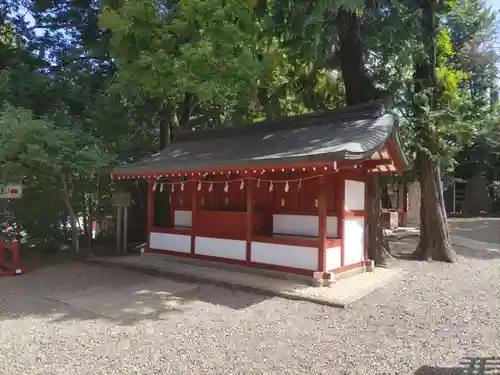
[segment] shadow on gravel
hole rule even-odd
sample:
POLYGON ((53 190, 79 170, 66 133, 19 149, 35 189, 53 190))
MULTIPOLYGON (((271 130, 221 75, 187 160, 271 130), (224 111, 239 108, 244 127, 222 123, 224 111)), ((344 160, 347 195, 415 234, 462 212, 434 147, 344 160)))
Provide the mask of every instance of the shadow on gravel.
POLYGON ((492 250, 484 249, 474 249, 476 248, 454 245, 453 247, 458 255, 463 257, 483 260, 496 259, 500 259, 500 251, 491 249, 492 250))
POLYGON ((479 218, 476 220, 469 220, 461 221, 449 220, 449 223, 452 235, 468 238, 478 241, 490 243, 500 243, 500 222, 498 219, 484 218, 479 218))
POLYGON ((464 368, 445 368, 439 367, 423 366, 417 370, 414 374, 415 375, 461 375, 468 374, 464 368))
MULTIPOLYGON (((410 261, 419 261, 412 257, 412 253, 416 248, 418 244, 418 237, 410 237, 406 238, 393 238, 389 240, 392 255, 395 259, 410 261)), ((481 249, 458 245, 452 245, 458 255, 462 257, 481 260, 500 259, 500 251, 494 247, 490 249, 486 248, 481 249)))
POLYGON ((215 286, 184 282, 163 278, 156 278, 140 273, 116 269, 105 268, 81 263, 75 263, 43 268, 21 276, 12 278, 1 278, 0 283, 0 320, 19 319, 36 316, 48 318, 53 322, 104 319, 116 324, 132 325, 142 320, 168 320, 189 312, 198 303, 210 304, 231 310, 241 310, 262 302, 273 297, 252 293, 238 292, 215 286))
POLYGON ((459 367, 441 367, 423 366, 414 373, 416 375, 495 375, 500 374, 500 357, 464 357, 459 363, 459 367))
POLYGON ((412 236, 414 237, 398 238, 396 237, 388 239, 388 242, 390 246, 391 255, 396 259, 410 261, 418 261, 413 257, 413 253, 417 247, 418 243, 418 237, 412 236))

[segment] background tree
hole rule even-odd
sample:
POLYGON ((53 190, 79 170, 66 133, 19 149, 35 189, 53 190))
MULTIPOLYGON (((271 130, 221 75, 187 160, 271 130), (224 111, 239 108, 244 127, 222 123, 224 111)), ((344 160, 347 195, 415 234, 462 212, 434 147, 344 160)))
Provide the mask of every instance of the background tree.
POLYGON ((192 0, 176 3, 149 1, 138 1, 126 2, 119 9, 105 8, 101 18, 101 24, 112 32, 111 43, 115 60, 118 67, 117 79, 119 84, 137 86, 156 101, 165 120, 161 127, 161 148, 170 142, 175 131, 188 129, 193 112, 198 106, 231 108, 235 103, 248 101, 255 85, 256 77, 260 76, 260 69, 255 52, 252 48, 255 25, 252 16, 253 4, 249 2, 242 4, 236 1, 224 2, 217 1, 201 2, 192 0))
MULTIPOLYGON (((2 139, 5 150, 10 150, 10 156, 0 162, 0 166, 4 173, 0 178, 1 182, 10 182, 14 179, 21 179, 26 187, 23 199, 10 202, 2 202, 29 234, 31 243, 48 243, 53 249, 63 242, 67 219, 72 216, 73 243, 74 247, 76 233, 82 230, 91 238, 91 217, 103 211, 101 206, 110 190, 109 166, 118 161, 146 155, 154 140, 155 133, 148 132, 150 120, 144 121, 144 111, 135 111, 132 100, 125 101, 123 96, 110 92, 113 67, 111 59, 105 57, 97 58, 94 49, 100 44, 99 32, 95 32, 96 38, 85 39, 90 35, 87 29, 95 30, 98 20, 91 17, 79 18, 82 13, 88 11, 85 4, 76 3, 58 4, 49 2, 11 1, 2 19, 3 24, 8 26, 14 43, 2 44, 2 56, 0 70, 0 103, 11 103, 11 111, 2 113, 5 135, 2 139), (58 154, 67 156, 66 161, 75 163, 74 167, 64 164, 65 175, 46 171, 42 174, 35 168, 40 158, 30 147, 47 156, 58 154), (30 125, 47 125, 37 132, 37 138, 26 139, 26 147, 16 149, 16 138, 22 139, 26 132, 31 133, 30 125), (105 157, 91 167, 86 153, 66 155, 71 146, 76 150, 93 150, 94 155, 105 157), (14 111, 19 111, 28 121, 18 129, 11 128, 14 111), (63 177, 67 181, 69 190, 66 195, 59 193, 63 177), (79 163, 83 163, 88 173, 79 170, 79 163), (80 229, 80 222, 75 216, 83 218, 84 227, 80 229), (19 160, 23 160, 23 168, 18 167, 19 160), (18 170, 16 174, 12 172, 17 164, 18 170), (72 138, 80 143, 70 143, 72 138), (33 164, 26 161, 33 157, 33 164), (75 159, 79 154, 83 160, 75 159)), ((100 12, 99 8, 93 4, 92 12, 100 12)))

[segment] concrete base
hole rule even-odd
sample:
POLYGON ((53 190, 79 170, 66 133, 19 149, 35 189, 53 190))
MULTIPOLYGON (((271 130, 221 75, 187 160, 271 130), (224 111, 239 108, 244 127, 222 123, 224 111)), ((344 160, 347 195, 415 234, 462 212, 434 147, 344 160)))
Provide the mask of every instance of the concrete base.
POLYGON ((326 272, 314 272, 313 275, 312 282, 312 286, 317 287, 330 286, 331 284, 334 280, 334 276, 332 273, 326 272))
POLYGON ((353 276, 365 273, 365 271, 364 267, 359 267, 350 270, 335 274, 333 274, 333 282, 341 280, 352 277, 353 276))
POLYGON ((311 284, 311 277, 309 276, 300 275, 278 271, 271 270, 260 268, 256 268, 237 265, 221 262, 206 260, 202 260, 165 254, 154 254, 146 252, 142 254, 145 258, 152 257, 157 257, 163 261, 175 263, 178 263, 181 268, 184 265, 191 265, 206 268, 213 268, 219 270, 226 270, 245 274, 261 276, 272 278, 274 279, 287 280, 303 284, 311 284))
POLYGON ((375 268, 375 264, 373 260, 368 260, 370 261, 366 261, 364 268, 366 272, 374 272, 375 268))
POLYGON ((219 286, 248 291, 295 300, 301 300, 334 307, 345 307, 399 277, 401 273, 399 269, 381 269, 374 273, 368 272, 363 272, 363 267, 344 273, 352 275, 349 277, 343 274, 333 282, 333 277, 321 279, 323 287, 310 287, 311 278, 306 278, 307 282, 299 283, 291 280, 272 278, 259 275, 238 272, 236 266, 232 270, 200 266, 169 261, 164 255, 146 254, 142 256, 135 256, 108 258, 90 258, 88 261, 107 266, 122 268, 170 278, 175 280, 193 282, 214 284, 219 286))
POLYGON ((399 227, 401 228, 391 229, 384 229, 384 235, 385 237, 391 239, 395 239, 393 238, 399 239, 407 237, 418 236, 420 235, 420 229, 417 227, 399 227))

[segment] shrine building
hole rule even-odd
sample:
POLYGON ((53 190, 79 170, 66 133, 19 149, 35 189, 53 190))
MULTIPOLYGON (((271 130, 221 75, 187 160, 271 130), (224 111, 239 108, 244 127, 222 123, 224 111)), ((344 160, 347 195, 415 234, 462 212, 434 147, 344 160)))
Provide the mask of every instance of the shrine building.
POLYGON ((407 166, 398 135, 398 117, 378 102, 369 104, 284 118, 245 125, 179 134, 171 145, 159 153, 141 161, 116 168, 112 174, 112 179, 143 179, 148 181, 147 252, 221 262, 311 276, 335 274, 365 266, 369 263, 366 238, 367 208, 367 179, 370 174, 401 174, 407 166), (159 225, 155 220, 155 198, 165 195, 168 224, 159 225))

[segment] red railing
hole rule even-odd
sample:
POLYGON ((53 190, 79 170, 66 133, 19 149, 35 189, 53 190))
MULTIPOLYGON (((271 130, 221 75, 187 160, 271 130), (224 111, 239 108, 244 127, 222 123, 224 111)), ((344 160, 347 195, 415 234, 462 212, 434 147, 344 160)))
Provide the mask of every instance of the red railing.
POLYGON ((24 273, 28 271, 27 269, 20 266, 19 249, 19 244, 17 241, 9 242, 4 240, 0 240, 0 276, 11 276, 18 275, 24 273), (7 261, 6 252, 10 250, 10 261, 7 261))

